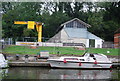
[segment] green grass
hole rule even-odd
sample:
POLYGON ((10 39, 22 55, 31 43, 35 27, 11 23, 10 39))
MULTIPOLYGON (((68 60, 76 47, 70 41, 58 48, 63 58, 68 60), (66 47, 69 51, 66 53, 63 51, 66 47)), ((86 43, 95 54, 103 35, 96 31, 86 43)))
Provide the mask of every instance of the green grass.
POLYGON ((89 52, 92 53, 101 53, 107 55, 119 56, 118 55, 119 49, 109 48, 93 48, 89 49, 89 52), (107 53, 107 51, 110 51, 110 53, 107 53))
MULTIPOLYGON (((67 54, 82 55, 84 52, 84 50, 78 50, 73 47, 39 47, 35 49, 32 49, 28 46, 7 46, 4 50, 3 48, 3 53, 12 54, 36 54, 41 51, 49 51, 51 55, 52 54, 57 54, 58 50, 60 53, 61 54, 67 54)), ((94 53, 100 53, 108 55, 112 55, 117 56, 118 54, 118 49, 111 49, 105 48, 107 49, 103 48, 88 48, 89 51, 87 52, 94 53), (110 51, 110 53, 107 53, 107 51, 110 51)))

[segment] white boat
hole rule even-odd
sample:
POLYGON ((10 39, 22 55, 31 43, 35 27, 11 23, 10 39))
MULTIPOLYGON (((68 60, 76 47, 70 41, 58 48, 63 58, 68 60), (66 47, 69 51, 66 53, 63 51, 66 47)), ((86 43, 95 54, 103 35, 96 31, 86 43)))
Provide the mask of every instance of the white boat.
POLYGON ((3 54, 0 54, 0 68, 7 68, 8 66, 8 62, 5 58, 3 54))
POLYGON ((50 59, 50 58, 46 60, 50 63, 51 68, 52 67, 61 68, 92 68, 90 69, 99 68, 112 68, 112 62, 108 59, 106 55, 102 54, 95 54, 85 53, 82 57, 78 57, 68 56, 63 56, 57 59, 58 58, 54 59, 50 59))

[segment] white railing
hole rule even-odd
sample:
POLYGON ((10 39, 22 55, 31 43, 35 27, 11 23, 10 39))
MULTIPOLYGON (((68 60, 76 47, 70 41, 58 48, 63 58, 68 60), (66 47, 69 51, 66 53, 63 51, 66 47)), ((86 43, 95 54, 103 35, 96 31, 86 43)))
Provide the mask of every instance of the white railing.
POLYGON ((63 45, 63 43, 54 43, 42 42, 16 42, 16 45, 20 45, 33 46, 57 46, 62 47, 63 45))

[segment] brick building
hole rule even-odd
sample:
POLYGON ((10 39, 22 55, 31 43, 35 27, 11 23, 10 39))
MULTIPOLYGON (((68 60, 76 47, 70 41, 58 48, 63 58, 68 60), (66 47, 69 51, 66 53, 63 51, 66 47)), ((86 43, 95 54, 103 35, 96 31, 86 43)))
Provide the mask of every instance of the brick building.
POLYGON ((114 38, 114 48, 120 48, 120 27, 119 29, 115 31, 114 38))

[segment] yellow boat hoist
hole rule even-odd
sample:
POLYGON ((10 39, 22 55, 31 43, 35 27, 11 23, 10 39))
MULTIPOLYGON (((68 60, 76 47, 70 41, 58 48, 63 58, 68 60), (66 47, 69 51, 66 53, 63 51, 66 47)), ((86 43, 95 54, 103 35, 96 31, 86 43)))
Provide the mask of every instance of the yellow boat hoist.
POLYGON ((38 34, 38 42, 42 42, 42 23, 41 22, 29 21, 14 21, 14 24, 27 24, 27 28, 30 29, 34 29, 35 24, 36 26, 36 27, 38 34))

